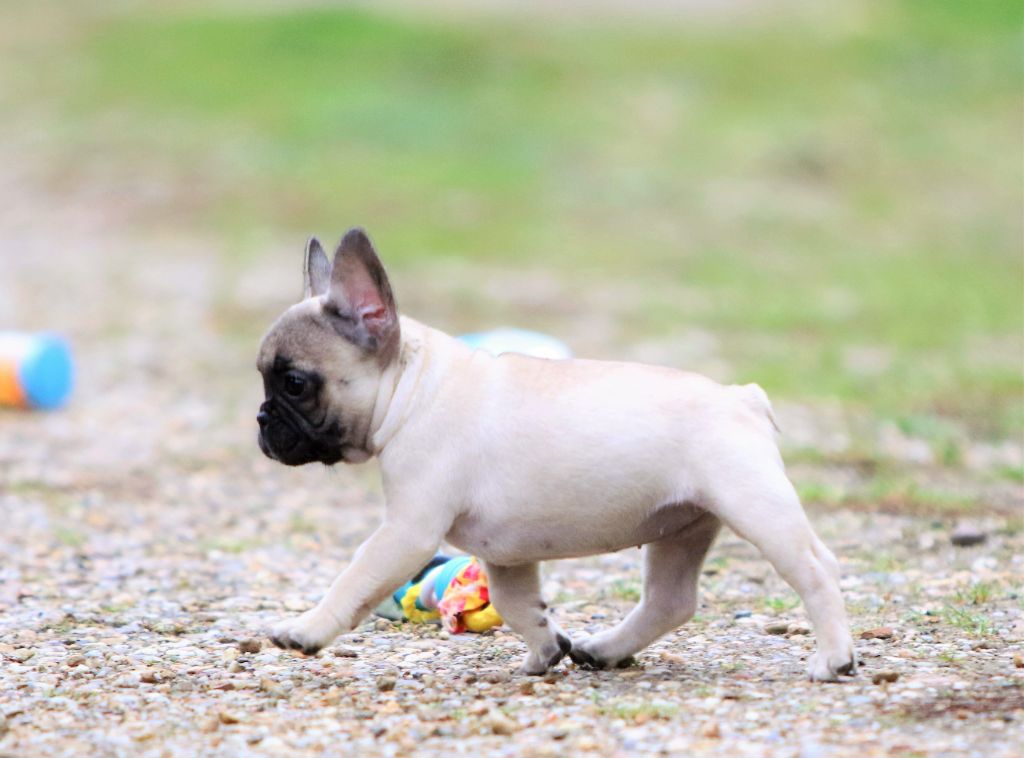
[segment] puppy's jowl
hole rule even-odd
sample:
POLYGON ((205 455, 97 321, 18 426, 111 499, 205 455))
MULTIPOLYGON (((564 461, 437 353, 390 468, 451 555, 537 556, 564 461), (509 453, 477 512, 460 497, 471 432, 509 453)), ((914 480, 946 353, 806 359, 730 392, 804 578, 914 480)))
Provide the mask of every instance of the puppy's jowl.
POLYGON ((385 517, 316 607, 272 630, 274 644, 313 653, 359 623, 377 603, 425 565, 444 540, 484 561, 494 602, 502 617, 530 647, 521 671, 538 675, 568 654, 577 664, 612 668, 693 616, 702 561, 723 523, 755 545, 805 601, 819 644, 807 670, 813 680, 832 680, 855 669, 856 661, 839 587, 837 561, 810 527, 778 452, 769 400, 757 385, 723 386, 701 376, 661 367, 583 360, 552 361, 509 354, 494 358, 407 317, 400 317, 385 272, 367 236, 358 228, 346 234, 330 263, 316 239, 306 250, 304 299, 284 312, 264 337, 258 359, 267 397, 258 414, 260 448, 270 457, 290 465, 380 460, 386 501, 385 517), (540 596, 538 562, 618 550, 644 544, 642 600, 618 626, 574 642, 548 616, 540 596))

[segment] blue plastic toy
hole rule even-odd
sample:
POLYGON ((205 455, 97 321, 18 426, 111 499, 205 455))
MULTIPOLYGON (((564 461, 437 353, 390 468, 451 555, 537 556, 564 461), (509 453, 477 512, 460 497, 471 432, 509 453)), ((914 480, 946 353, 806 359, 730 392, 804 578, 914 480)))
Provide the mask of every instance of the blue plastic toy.
POLYGON ((537 332, 523 329, 505 327, 483 332, 462 335, 458 338, 472 348, 486 351, 494 355, 512 352, 543 358, 556 359, 570 358, 572 353, 569 347, 563 342, 554 337, 537 332))
POLYGON ((59 407, 67 401, 73 385, 73 365, 70 350, 65 340, 57 335, 48 333, 0 332, 0 406, 42 409, 51 409, 59 407))

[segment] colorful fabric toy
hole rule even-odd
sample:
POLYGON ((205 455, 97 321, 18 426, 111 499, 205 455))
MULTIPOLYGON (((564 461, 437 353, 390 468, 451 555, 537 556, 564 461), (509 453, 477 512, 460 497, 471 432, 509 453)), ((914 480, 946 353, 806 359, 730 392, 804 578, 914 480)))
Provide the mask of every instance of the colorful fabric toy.
POLYGON ((482 632, 501 624, 502 619, 490 602, 486 575, 476 558, 469 556, 448 557, 439 553, 419 574, 396 591, 390 600, 377 609, 377 614, 388 618, 408 620, 419 623, 440 620, 446 630, 452 633, 482 632))

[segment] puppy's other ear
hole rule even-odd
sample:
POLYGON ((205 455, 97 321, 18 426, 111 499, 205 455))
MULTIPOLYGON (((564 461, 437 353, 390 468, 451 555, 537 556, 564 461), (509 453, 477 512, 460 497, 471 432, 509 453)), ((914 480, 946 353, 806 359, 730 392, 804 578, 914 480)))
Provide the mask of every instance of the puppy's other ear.
POLYGON ((327 293, 330 285, 331 273, 331 267, 326 255, 320 243, 316 237, 310 237, 306 246, 303 272, 304 280, 303 299, 320 296, 327 293))
POLYGON ((361 228, 353 228, 346 233, 336 251, 331 274, 329 295, 324 309, 335 319, 335 326, 340 334, 365 350, 382 353, 386 358, 398 343, 399 329, 397 309, 387 275, 366 233, 361 228))

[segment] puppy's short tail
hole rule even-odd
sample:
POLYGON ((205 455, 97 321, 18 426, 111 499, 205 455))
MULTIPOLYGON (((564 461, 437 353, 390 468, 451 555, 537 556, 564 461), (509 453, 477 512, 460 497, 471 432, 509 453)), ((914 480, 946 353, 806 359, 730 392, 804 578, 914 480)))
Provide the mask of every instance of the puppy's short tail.
POLYGON ((745 402, 754 410, 765 415, 776 432, 781 432, 776 420, 772 406, 767 394, 757 383, 750 383, 737 388, 742 392, 745 402))

